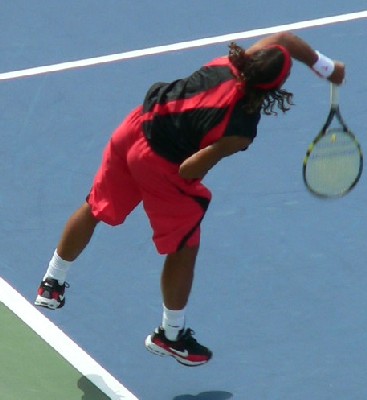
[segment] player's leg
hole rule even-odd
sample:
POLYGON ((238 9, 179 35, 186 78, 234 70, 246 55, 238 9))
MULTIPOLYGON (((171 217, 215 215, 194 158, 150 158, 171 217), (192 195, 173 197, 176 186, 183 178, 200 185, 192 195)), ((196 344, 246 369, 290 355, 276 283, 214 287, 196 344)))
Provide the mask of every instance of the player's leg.
MULTIPOLYGON (((183 248, 176 252, 166 256, 161 277, 161 288, 164 305, 171 310, 181 310, 185 308, 187 304, 191 290, 193 281, 196 258, 199 248, 199 246, 184 246, 183 248)), ((177 336, 178 331, 174 332, 177 336)))
POLYGON ((113 226, 121 224, 132 211, 141 202, 141 194, 129 172, 126 162, 126 153, 137 131, 134 125, 138 120, 139 111, 135 109, 114 133, 104 151, 102 163, 94 179, 92 188, 87 198, 87 202, 70 217, 66 225, 58 245, 50 262, 48 268, 39 288, 35 304, 52 309, 61 308, 65 302, 64 291, 67 286, 65 282, 67 273, 72 263, 81 253, 89 242, 99 221, 102 221, 113 226))
POLYGON ((185 328, 185 309, 191 290, 194 274, 195 263, 200 241, 200 224, 210 201, 211 193, 198 181, 187 181, 181 178, 178 173, 178 165, 169 162, 152 151, 142 134, 140 138, 129 150, 127 160, 130 171, 142 194, 143 205, 151 224, 153 231, 153 239, 159 253, 167 255, 164 263, 161 280, 161 284, 163 300, 163 317, 162 324, 153 334, 148 336, 145 343, 148 350, 156 354, 173 356, 176 360, 186 365, 194 366, 206 363, 211 358, 212 354, 209 349, 199 344, 193 337, 193 331, 185 328))
POLYGON ((161 279, 161 286, 164 305, 162 322, 161 326, 156 329, 153 334, 148 336, 145 343, 148 350, 156 354, 163 356, 173 356, 179 363, 189 366, 196 366, 204 364, 210 360, 212 356, 212 352, 206 347, 198 343, 193 336, 194 332, 190 329, 185 329, 185 308, 190 295, 193 282, 196 257, 200 246, 186 246, 174 253, 167 255, 164 264, 161 279))
POLYGON ((61 308, 65 302, 65 288, 67 287, 66 278, 67 274, 72 262, 76 259, 88 244, 94 232, 94 230, 99 221, 94 217, 88 203, 84 203, 69 219, 66 224, 59 243, 51 259, 47 270, 40 285, 35 302, 36 305, 46 307, 52 309, 61 308))
POLYGON ((70 262, 74 261, 81 253, 88 244, 93 235, 96 225, 100 222, 94 216, 91 211, 90 205, 86 202, 69 218, 57 247, 57 254, 64 260, 70 262))

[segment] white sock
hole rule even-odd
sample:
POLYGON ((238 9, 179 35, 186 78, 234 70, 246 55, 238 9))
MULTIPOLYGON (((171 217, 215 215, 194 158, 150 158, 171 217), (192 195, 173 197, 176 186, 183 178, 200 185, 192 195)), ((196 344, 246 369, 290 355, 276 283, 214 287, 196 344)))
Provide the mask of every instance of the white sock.
POLYGON ((73 262, 63 260, 58 254, 56 249, 52 258, 49 263, 49 265, 45 275, 43 279, 47 278, 48 277, 58 280, 59 284, 61 285, 65 282, 68 271, 72 263, 73 262))
POLYGON ((183 329, 185 324, 185 308, 181 310, 168 310, 163 304, 163 310, 162 327, 164 330, 165 335, 167 339, 172 341, 176 340, 178 335, 179 331, 183 329))

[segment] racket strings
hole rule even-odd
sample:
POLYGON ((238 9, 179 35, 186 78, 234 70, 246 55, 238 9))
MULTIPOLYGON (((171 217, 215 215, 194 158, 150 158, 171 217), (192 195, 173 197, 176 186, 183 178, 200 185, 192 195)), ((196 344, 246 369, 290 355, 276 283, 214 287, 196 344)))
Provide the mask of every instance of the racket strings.
POLYGON ((361 171, 361 166, 362 156, 360 148, 353 135, 342 130, 331 129, 324 135, 319 137, 311 147, 305 164, 304 177, 307 184, 314 193, 326 196, 338 196, 347 192, 356 182, 359 178, 361 171))

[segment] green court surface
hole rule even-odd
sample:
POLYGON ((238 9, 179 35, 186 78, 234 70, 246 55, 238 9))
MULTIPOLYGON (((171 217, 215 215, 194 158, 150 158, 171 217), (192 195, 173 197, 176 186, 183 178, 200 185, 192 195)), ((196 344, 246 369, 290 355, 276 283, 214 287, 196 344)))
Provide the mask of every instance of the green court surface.
POLYGON ((32 305, 28 302, 7 283, 0 277, 0 370, 0 400, 33 400, 37 399, 70 400, 121 400, 138 400, 130 392, 97 363, 93 359, 32 305))
POLYGON ((105 400, 110 398, 106 395, 79 372, 12 312, 4 305, 0 303, 0 320, 1 332, 0 348, 1 358, 0 391, 2 400, 29 400, 46 398, 59 399, 66 399, 105 400))

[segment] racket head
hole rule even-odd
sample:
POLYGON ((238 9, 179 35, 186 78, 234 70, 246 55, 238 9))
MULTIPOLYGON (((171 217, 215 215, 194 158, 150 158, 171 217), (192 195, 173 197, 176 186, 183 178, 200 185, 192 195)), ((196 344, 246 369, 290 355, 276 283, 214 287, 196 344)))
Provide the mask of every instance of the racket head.
POLYGON ((314 195, 323 198, 334 198, 343 196, 350 192, 357 184, 361 176, 363 169, 363 156, 361 147, 355 135, 344 126, 339 128, 329 128, 319 134, 308 148, 303 164, 303 180, 308 190, 314 195))

